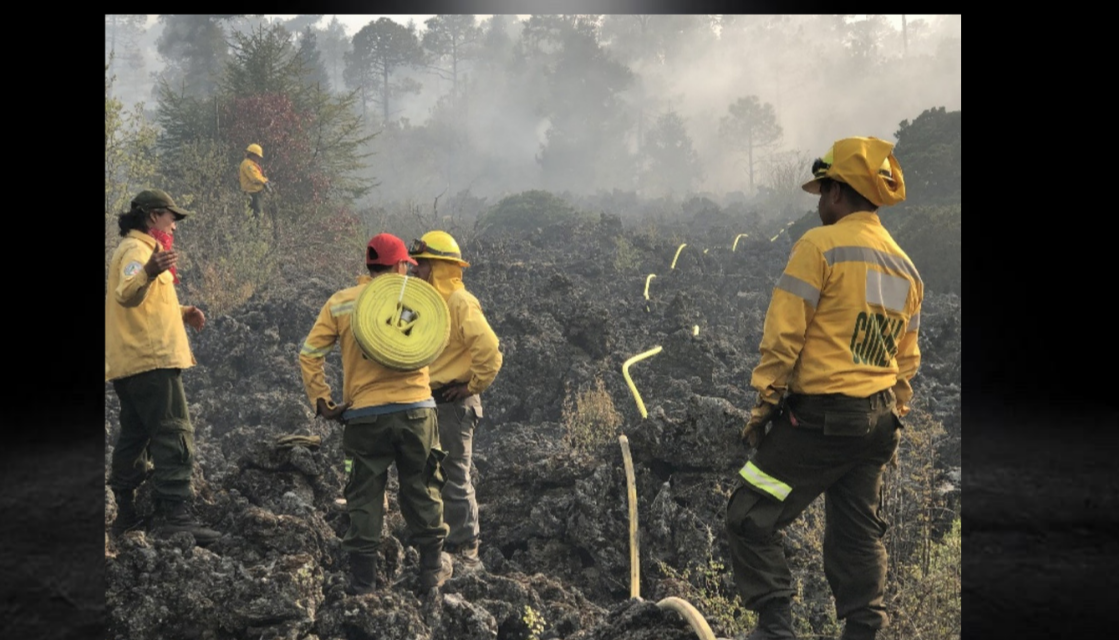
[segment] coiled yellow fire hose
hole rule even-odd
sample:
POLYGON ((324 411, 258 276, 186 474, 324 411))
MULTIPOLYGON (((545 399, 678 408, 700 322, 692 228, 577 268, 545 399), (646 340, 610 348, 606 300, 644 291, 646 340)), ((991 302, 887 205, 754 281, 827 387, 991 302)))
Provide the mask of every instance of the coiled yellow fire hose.
POLYGON ((663 349, 660 345, 655 348, 632 357, 623 364, 622 369, 624 377, 636 401, 639 410, 643 418, 647 418, 647 412, 644 404, 629 374, 628 368, 634 363, 657 354, 663 349))
POLYGON ((364 289, 355 302, 351 325, 356 340, 363 353, 369 358, 388 368, 401 371, 415 371, 433 362, 444 349, 449 339, 450 323, 449 309, 441 294, 431 285, 423 280, 390 272, 374 278, 364 289))
POLYGON ((671 269, 674 269, 679 255, 682 250, 686 245, 686 243, 680 245, 677 251, 671 266, 671 269))

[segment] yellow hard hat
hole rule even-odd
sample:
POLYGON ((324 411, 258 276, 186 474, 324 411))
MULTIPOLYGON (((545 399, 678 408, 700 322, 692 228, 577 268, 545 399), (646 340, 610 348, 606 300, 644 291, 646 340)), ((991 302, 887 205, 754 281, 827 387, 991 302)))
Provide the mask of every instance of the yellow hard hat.
POLYGON ((846 183, 877 206, 892 205, 905 199, 904 179, 901 168, 893 154, 893 144, 873 137, 853 137, 836 141, 822 157, 816 159, 812 166, 813 178, 801 187, 810 194, 820 194, 820 180, 826 178, 846 183), (870 170, 870 166, 874 166, 877 157, 882 157, 875 170, 870 170))
POLYGON ((420 240, 414 240, 409 252, 411 257, 433 259, 454 262, 461 267, 470 267, 469 263, 464 261, 458 244, 451 235, 443 231, 430 231, 422 236, 420 240))
POLYGON ((263 158, 263 153, 262 149, 260 145, 254 143, 249 145, 246 149, 246 152, 251 153, 263 158))

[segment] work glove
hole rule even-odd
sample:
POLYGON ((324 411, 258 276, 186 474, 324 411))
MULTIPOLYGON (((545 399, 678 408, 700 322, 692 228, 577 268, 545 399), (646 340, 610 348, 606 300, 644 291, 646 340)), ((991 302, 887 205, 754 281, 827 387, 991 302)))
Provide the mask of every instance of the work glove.
POLYGON ((321 437, 317 436, 293 435, 283 435, 276 438, 276 447, 283 449, 291 448, 295 446, 303 446, 309 448, 318 448, 321 444, 321 437))
POLYGON ((351 403, 345 403, 341 405, 330 406, 324 398, 317 399, 317 414, 329 420, 342 422, 344 411, 349 408, 351 403))
POLYGON ((470 396, 469 387, 469 383, 463 383, 452 386, 446 387, 440 390, 440 397, 436 398, 437 402, 453 402, 470 396))
POLYGON ((766 427, 776 414, 778 407, 759 398, 756 404, 751 411, 751 416, 744 428, 741 434, 742 441, 752 448, 757 448, 765 434, 766 427))

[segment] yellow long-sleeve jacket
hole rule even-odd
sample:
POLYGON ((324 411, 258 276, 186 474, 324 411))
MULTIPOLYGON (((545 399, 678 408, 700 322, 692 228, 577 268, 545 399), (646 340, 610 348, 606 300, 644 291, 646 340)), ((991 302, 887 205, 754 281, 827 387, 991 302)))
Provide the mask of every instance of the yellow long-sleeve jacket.
POLYGON ((921 356, 917 341, 924 290, 922 281, 911 261, 882 225, 877 213, 859 212, 845 216, 835 224, 811 229, 795 244, 790 259, 772 294, 760 347, 761 359, 753 371, 751 383, 763 400, 775 404, 786 390, 803 394, 841 394, 863 398, 889 388, 895 389, 898 415, 906 416, 913 393, 909 382, 918 370, 921 356))
POLYGON ((461 278, 461 267, 446 261, 432 261, 432 285, 445 297, 450 313, 450 337, 445 349, 430 366, 432 388, 437 388, 450 384, 467 383, 470 394, 480 394, 492 384, 498 374, 503 363, 503 356, 499 348, 499 340, 486 318, 476 297, 464 288, 461 278))
POLYGON ((323 306, 299 353, 299 358, 305 390, 312 407, 317 407, 317 399, 324 398, 329 408, 335 408, 331 390, 325 379, 324 361, 337 342, 340 346, 343 369, 343 403, 351 403, 350 410, 387 404, 418 402, 432 398, 428 366, 409 372, 394 371, 366 358, 353 335, 350 324, 355 301, 363 289, 373 279, 367 275, 361 275, 356 286, 337 291, 323 306))
POLYGON ((268 180, 263 174, 259 165, 249 158, 245 158, 240 165, 239 177, 242 190, 247 193, 253 193, 260 192, 264 187, 268 180))
POLYGON ((106 382, 156 369, 167 368, 186 369, 196 364, 187 336, 183 316, 190 307, 179 304, 171 271, 165 271, 152 280, 143 269, 158 245, 153 236, 133 229, 122 240, 112 256, 109 268, 105 312, 106 382))

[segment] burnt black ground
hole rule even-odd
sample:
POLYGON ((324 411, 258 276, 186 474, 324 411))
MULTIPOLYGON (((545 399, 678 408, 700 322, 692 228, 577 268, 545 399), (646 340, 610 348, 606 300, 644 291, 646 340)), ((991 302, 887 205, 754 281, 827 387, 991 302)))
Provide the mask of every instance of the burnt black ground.
MULTIPOLYGON (((986 637, 993 630, 1013 630, 1017 637, 1052 637, 1062 629, 1085 629, 1089 613, 1114 590, 1114 483, 1108 469, 1107 442, 1088 439, 1091 424, 1116 424, 1115 416, 1096 416, 1075 439, 1054 440, 1055 423, 1068 433, 1073 412, 1029 427, 1023 417, 982 416, 987 425, 997 420, 1004 430, 977 429, 964 443, 964 512, 964 637, 986 637)), ((4 497, 0 502, 4 541, 3 637, 80 638, 94 632, 103 622, 104 520, 104 444, 73 436, 110 417, 99 404, 61 429, 47 429, 39 418, 4 450, 4 497)), ((704 342, 713 334, 734 334, 733 326, 715 326, 731 315, 709 312, 725 302, 694 291, 696 283, 664 269, 676 245, 664 242, 646 248, 649 256, 636 276, 653 270, 654 313, 642 316, 639 281, 632 297, 611 307, 588 298, 580 289, 605 275, 595 264, 574 266, 557 261, 534 270, 518 269, 537 289, 559 292, 554 300, 538 294, 527 312, 508 308, 495 316, 506 336, 521 331, 524 354, 574 354, 563 377, 585 381, 598 367, 614 370, 625 356, 649 347, 649 340, 630 336, 644 324, 651 337, 677 347, 677 356, 666 352, 656 364, 637 373, 647 404, 679 417, 686 398, 696 392, 731 395, 740 407, 746 396, 719 371, 717 377, 688 379, 712 363, 711 356, 734 359, 721 344, 688 350, 675 336, 694 320, 703 325, 704 342), (576 313, 563 314, 573 299, 562 292, 573 283, 577 305, 615 313, 619 322, 597 332, 576 313), (532 326, 542 311, 569 321, 565 342, 540 349, 530 341, 554 326, 532 326)), ((704 278, 738 277, 739 287, 764 292, 788 247, 761 247, 739 267, 683 252, 679 273, 700 269, 704 278)), ((238 375, 211 356, 225 344, 219 331, 200 346, 206 362, 187 387, 192 401, 202 403, 201 425, 230 420, 219 393, 205 391, 207 380, 238 375)), ((509 383, 489 400, 496 420, 525 420, 524 431, 548 431, 533 420, 555 420, 558 414, 554 393, 535 405, 509 383)), ((213 317, 213 328, 224 327, 230 339, 267 328, 268 314, 287 315, 287 306, 255 307, 246 315, 223 321, 213 317)), ((481 260, 474 276, 484 295, 497 299, 516 290, 516 281, 481 260)), ((512 244, 505 259, 523 259, 540 253, 540 246, 512 244)), ((261 380, 267 384, 289 384, 295 372, 282 368, 261 380)), ((268 406, 248 406, 248 422, 268 419, 268 406)), ((280 343, 291 342, 304 327, 280 328, 280 343)), ((742 354, 752 351, 757 331, 748 327, 742 354)), ((940 367, 959 367, 941 354, 929 362, 940 367)), ((755 317, 762 299, 754 293, 747 307, 755 317)), ((309 286, 318 297, 330 287, 309 286)), ((633 405, 620 404, 632 422, 633 405)), ((536 385, 531 392, 545 394, 548 385, 536 385)), ((253 356, 243 348, 240 357, 250 364, 253 356)), ((739 364, 733 373, 737 378, 749 367, 739 364)), ((940 334, 951 335, 950 323, 940 334)), ((627 628, 636 637, 645 632, 627 628)))
MULTIPOLYGON (((1114 614, 1114 595, 1119 587, 1119 505, 1116 498, 1118 487, 1113 464, 1114 436, 1100 437, 1100 426, 1115 425, 1115 413, 1065 414, 1064 421, 1081 421, 1081 428, 1069 428, 1067 437, 1054 438, 1049 425, 1032 426, 986 411, 983 419, 1002 421, 1006 429, 975 432, 964 444, 964 638, 1005 637, 1099 637, 1096 625, 1114 614)), ((0 520, 4 550, 0 558, 0 636, 7 638, 41 638, 51 640, 103 637, 103 528, 100 438, 51 442, 23 442, 4 450, 0 520)))

